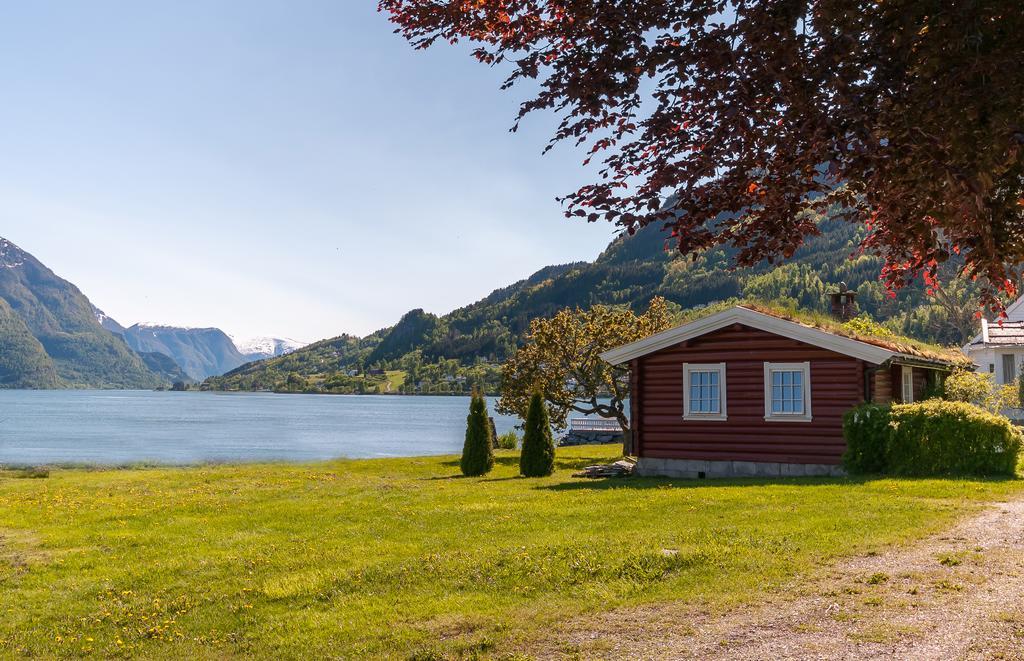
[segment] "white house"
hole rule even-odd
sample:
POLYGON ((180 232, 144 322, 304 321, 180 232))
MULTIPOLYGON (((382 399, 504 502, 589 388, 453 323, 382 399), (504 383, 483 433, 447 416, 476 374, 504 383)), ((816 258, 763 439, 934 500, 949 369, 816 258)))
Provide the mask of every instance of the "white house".
POLYGON ((968 355, 975 364, 979 372, 993 373, 998 384, 1013 383, 1024 367, 1024 296, 1006 308, 1007 318, 1000 323, 990 322, 983 318, 981 322, 981 332, 962 348, 964 353, 968 355))

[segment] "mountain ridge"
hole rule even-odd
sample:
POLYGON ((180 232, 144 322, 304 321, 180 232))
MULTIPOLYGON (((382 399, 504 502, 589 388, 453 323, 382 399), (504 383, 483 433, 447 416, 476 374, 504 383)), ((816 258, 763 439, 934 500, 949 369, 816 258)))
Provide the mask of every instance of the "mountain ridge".
POLYGON ((734 250, 719 248, 690 258, 666 249, 667 237, 659 227, 649 226, 632 235, 617 236, 593 261, 548 266, 477 301, 440 316, 414 308, 393 325, 361 338, 347 335, 315 342, 286 356, 251 363, 204 383, 208 389, 265 389, 312 392, 364 392, 370 384, 359 374, 400 370, 406 374, 402 392, 433 392, 457 381, 464 390, 475 384, 492 391, 496 388, 498 366, 520 344, 533 318, 547 317, 564 308, 586 308, 595 304, 624 305, 640 312, 654 296, 662 296, 679 309, 697 308, 732 298, 749 297, 778 301, 809 309, 825 310, 827 289, 844 282, 857 292, 862 309, 879 319, 898 326, 901 332, 931 341, 956 342, 956 332, 928 327, 937 314, 919 285, 907 287, 893 300, 877 279, 882 260, 874 256, 857 254, 864 228, 835 219, 821 217, 818 230, 792 258, 779 266, 766 262, 750 268, 732 269, 734 250), (466 377, 475 370, 485 382, 466 377))
POLYGON ((67 387, 148 389, 164 385, 164 379, 148 368, 143 358, 131 350, 125 342, 104 328, 94 316, 92 303, 75 285, 57 275, 33 256, 5 238, 0 238, 0 297, 4 302, 3 329, 0 333, 0 346, 10 346, 12 353, 4 357, 5 366, 0 381, 1 387, 42 388, 67 387), (28 341, 25 330, 35 339, 36 343, 28 341), (56 379, 51 378, 51 366, 56 379))

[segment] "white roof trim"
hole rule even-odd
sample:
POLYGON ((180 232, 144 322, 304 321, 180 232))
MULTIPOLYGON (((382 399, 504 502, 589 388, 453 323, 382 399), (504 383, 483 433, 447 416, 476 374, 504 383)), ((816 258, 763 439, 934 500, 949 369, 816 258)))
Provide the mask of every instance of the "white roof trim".
POLYGON ((741 306, 737 306, 726 310, 662 332, 649 337, 602 353, 599 357, 612 364, 621 364, 688 340, 738 323, 866 361, 875 364, 881 364, 895 357, 904 357, 915 361, 922 359, 849 338, 844 337, 801 324, 762 313, 741 306))

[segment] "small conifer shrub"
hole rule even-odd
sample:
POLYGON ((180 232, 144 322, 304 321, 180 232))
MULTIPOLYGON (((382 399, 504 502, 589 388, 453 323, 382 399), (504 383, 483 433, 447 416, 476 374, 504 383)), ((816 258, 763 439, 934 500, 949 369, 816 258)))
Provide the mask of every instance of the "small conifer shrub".
POLYGON ((479 392, 474 391, 471 399, 470 410, 467 420, 467 427, 463 451, 460 463, 461 472, 467 476, 478 476, 483 475, 491 471, 494 463, 493 444, 485 399, 479 392))
POLYGON ((531 398, 525 425, 520 462, 520 473, 527 477, 541 477, 551 475, 554 469, 555 447, 551 432, 547 409, 540 394, 534 393, 531 398))

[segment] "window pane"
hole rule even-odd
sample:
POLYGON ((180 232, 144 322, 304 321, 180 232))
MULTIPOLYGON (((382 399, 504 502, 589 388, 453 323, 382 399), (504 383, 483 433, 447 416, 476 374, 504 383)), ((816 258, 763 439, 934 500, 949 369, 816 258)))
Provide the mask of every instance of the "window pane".
POLYGON ((771 381, 769 410, 774 414, 805 414, 804 389, 804 374, 802 370, 771 370, 771 381))
POLYGON ((701 414, 718 414, 722 411, 721 402, 721 388, 722 374, 717 370, 689 370, 689 396, 688 413, 701 414))

